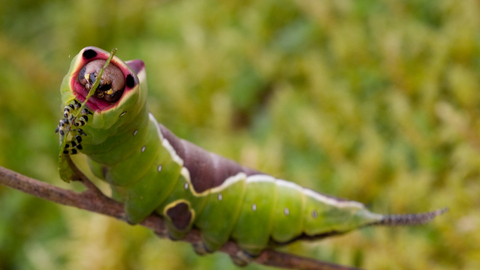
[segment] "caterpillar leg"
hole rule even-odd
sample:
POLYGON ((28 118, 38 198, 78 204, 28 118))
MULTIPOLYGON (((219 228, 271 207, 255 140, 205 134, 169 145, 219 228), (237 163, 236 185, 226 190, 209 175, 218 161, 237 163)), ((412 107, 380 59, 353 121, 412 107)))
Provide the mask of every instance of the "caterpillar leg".
POLYGON ((175 240, 179 240, 184 238, 186 234, 192 227, 195 214, 194 210, 189 206, 191 205, 184 200, 177 200, 167 205, 164 210, 166 223, 166 226, 168 230, 168 235, 170 239, 175 240))
POLYGON ((193 247, 195 252, 200 256, 208 254, 213 253, 218 250, 222 247, 224 243, 222 243, 220 244, 209 240, 202 237, 202 240, 192 244, 193 247))
POLYGON ((81 115, 93 115, 93 113, 87 109, 85 107, 83 110, 82 108, 81 115))
POLYGON ((83 148, 81 144, 82 139, 80 135, 76 135, 73 140, 66 143, 65 148, 63 152, 65 154, 71 154, 69 155, 77 154, 79 150, 82 150, 83 148))
POLYGON ((204 242, 203 241, 199 241, 194 243, 193 242, 192 246, 194 250, 197 255, 202 256, 206 255, 210 253, 213 253, 213 251, 208 250, 204 242))
POLYGON ((233 263, 240 267, 244 267, 255 260, 258 256, 254 256, 242 250, 241 250, 236 253, 236 254, 231 256, 233 263))
POLYGON ((67 119, 61 119, 59 122, 59 123, 55 131, 55 133, 59 133, 62 136, 66 135, 65 134, 65 129, 68 125, 71 122, 67 119))
POLYGON ((64 111, 64 117, 65 119, 69 119, 72 115, 72 112, 78 110, 81 106, 81 105, 78 101, 74 100, 69 105, 65 106, 64 111))
POLYGON ((65 154, 72 155, 74 155, 78 153, 78 150, 75 148, 64 148, 66 149, 62 152, 65 154))
POLYGON ((88 116, 86 115, 82 115, 84 116, 80 116, 75 122, 74 125, 78 127, 83 126, 88 122, 88 116))
MULTIPOLYGON (((78 127, 85 125, 88 121, 88 115, 93 115, 93 113, 87 109, 86 108, 82 109, 81 113, 80 114, 81 116, 77 119, 75 119, 75 117, 74 112, 80 109, 81 105, 77 100, 74 100, 64 108, 64 112, 63 114, 64 118, 60 120, 59 124, 56 129, 54 133, 60 133, 60 135, 64 136, 66 127, 70 124, 72 124, 78 127)), ((78 129, 80 135, 87 135, 80 129, 78 129)))
POLYGON ((75 121, 74 125, 78 127, 85 125, 88 121, 89 120, 88 116, 89 114, 92 115, 93 113, 88 110, 84 108, 81 112, 81 116, 75 121))
POLYGON ((74 129, 72 130, 82 136, 87 136, 87 134, 80 128, 76 129, 74 129))
MULTIPOLYGON (((70 124, 72 124, 78 127, 85 125, 88 121, 88 115, 93 115, 93 113, 89 111, 89 110, 85 108, 81 111, 80 115, 82 115, 77 119, 75 119, 74 112, 81 108, 81 104, 76 100, 74 100, 64 108, 64 115, 63 113, 64 118, 59 121, 59 125, 57 127, 55 131, 55 133, 60 133, 61 136, 64 136, 66 127, 70 124)), ((78 129, 78 133, 81 135, 87 135, 80 129, 78 129)))

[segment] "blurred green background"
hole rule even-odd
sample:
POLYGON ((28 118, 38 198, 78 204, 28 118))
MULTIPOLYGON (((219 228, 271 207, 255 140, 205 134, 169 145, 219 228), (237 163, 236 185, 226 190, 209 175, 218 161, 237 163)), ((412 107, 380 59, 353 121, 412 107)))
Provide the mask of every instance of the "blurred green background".
MULTIPOLYGON (((66 188, 80 189, 62 182, 57 175, 58 136, 53 133, 62 113, 59 86, 72 58, 83 47, 93 45, 108 50, 118 47, 117 56, 125 60, 139 58, 146 62, 150 109, 157 119, 178 135, 205 148, 276 176, 322 192, 363 202, 378 213, 422 212, 448 206, 451 211, 428 225, 408 228, 369 228, 316 243, 297 243, 285 248, 290 252, 336 263, 372 269, 480 269, 480 109, 480 5, 478 1, 430 0, 393 1, 315 0, 243 0, 93 1, 0 0, 0 165, 26 175, 66 188)), ((228 256, 219 253, 199 258, 188 244, 158 239, 148 230, 85 211, 58 205, 0 186, 0 269, 235 269, 228 256)), ((264 266, 252 265, 245 269, 273 269, 264 266)))

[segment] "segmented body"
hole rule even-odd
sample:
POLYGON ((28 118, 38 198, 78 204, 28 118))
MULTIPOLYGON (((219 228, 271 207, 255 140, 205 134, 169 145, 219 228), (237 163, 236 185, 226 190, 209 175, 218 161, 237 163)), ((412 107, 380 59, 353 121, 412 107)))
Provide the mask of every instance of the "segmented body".
MULTIPOLYGON (((191 143, 178 138, 149 114, 146 104, 147 95, 145 69, 142 61, 136 60, 124 63, 114 56, 111 63, 122 71, 125 84, 121 97, 113 103, 95 97, 87 102, 87 106, 94 114, 86 120, 81 133, 75 130, 73 135, 82 136, 82 152, 88 156, 90 166, 94 174, 108 182, 112 188, 113 198, 124 203, 128 222, 137 223, 155 211, 166 219, 170 237, 180 239, 194 226, 202 231, 202 244, 199 251, 209 252, 217 250, 230 239, 234 240, 245 253, 255 256, 268 246, 288 243, 300 239, 312 239, 345 232, 370 224, 393 224, 411 218, 410 224, 425 222, 437 215, 439 211, 413 216, 398 216, 394 218, 369 212, 361 203, 339 199, 317 193, 294 184, 242 166, 230 160, 206 151, 191 143)), ((61 88, 63 102, 68 106, 75 100, 84 102, 87 91, 79 81, 91 75, 81 73, 87 63, 108 58, 108 52, 88 46, 75 57, 61 88)), ((112 94, 112 90, 106 91, 97 97, 112 94)))

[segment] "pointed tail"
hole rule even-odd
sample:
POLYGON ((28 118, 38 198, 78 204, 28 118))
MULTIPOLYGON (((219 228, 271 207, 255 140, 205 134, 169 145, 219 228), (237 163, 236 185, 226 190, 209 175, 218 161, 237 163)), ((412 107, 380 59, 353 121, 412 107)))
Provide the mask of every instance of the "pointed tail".
POLYGON ((414 214, 396 215, 386 215, 379 221, 374 222, 369 224, 368 226, 391 226, 412 225, 418 225, 423 224, 429 222, 437 216, 442 214, 448 211, 448 207, 430 212, 414 214))

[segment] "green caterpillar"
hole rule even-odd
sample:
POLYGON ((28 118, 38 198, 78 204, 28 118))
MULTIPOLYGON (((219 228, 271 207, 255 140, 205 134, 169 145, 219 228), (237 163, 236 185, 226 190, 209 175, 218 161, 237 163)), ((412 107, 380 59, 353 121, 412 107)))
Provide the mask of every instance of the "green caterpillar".
POLYGON ((187 141, 180 139, 158 122, 148 111, 146 104, 147 92, 145 67, 141 59, 124 62, 114 56, 100 79, 100 83, 93 96, 87 100, 86 109, 81 110, 80 102, 84 102, 109 55, 106 51, 93 47, 86 47, 72 61, 70 68, 61 85, 62 101, 65 105, 64 116, 57 129, 63 139, 72 138, 65 146, 64 154, 75 154, 79 151, 88 156, 89 165, 93 173, 110 184, 113 198, 123 203, 128 222, 135 224, 140 222, 153 212, 164 216, 171 239, 180 239, 193 227, 200 229, 203 241, 194 247, 199 254, 217 251, 230 239, 236 242, 242 251, 233 261, 243 266, 266 248, 287 244, 297 240, 318 239, 337 234, 342 234, 357 228, 372 225, 409 225, 425 223, 446 210, 441 210, 420 214, 398 215, 381 215, 370 212, 359 202, 345 200, 321 194, 294 184, 242 166, 230 160, 206 151, 187 141), (71 134, 66 130, 68 126, 72 127, 71 134), (78 113, 79 117, 75 118, 73 113, 78 113))

